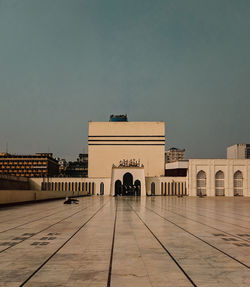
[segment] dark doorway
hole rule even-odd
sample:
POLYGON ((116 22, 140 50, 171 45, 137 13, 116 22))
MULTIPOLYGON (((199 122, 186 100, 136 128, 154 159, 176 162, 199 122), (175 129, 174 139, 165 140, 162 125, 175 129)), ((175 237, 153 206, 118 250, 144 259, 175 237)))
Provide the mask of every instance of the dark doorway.
POLYGON ((100 187, 100 195, 104 195, 104 184, 105 183, 101 182, 100 187))
POLYGON ((140 180, 136 180, 134 184, 135 188, 135 194, 136 196, 140 196, 141 194, 141 184, 140 180))
POLYGON ((154 196, 155 194, 155 184, 153 181, 151 184, 151 195, 154 196))
POLYGON ((128 196, 135 195, 136 189, 135 191, 135 186, 133 184, 133 177, 131 173, 125 173, 123 177, 123 178, 122 195, 124 196, 128 196))
POLYGON ((116 180, 115 185, 115 196, 120 195, 122 195, 122 184, 120 180, 116 180))

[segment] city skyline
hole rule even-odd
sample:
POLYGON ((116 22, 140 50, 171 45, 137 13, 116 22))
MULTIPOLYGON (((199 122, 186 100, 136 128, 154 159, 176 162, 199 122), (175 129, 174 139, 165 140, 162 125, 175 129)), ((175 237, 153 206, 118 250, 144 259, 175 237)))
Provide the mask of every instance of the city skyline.
POLYGON ((226 157, 226 148, 232 144, 249 142, 248 128, 249 124, 248 109, 250 102, 249 92, 250 56, 249 22, 250 3, 246 1, 163 1, 69 1, 24 1, 1 0, 0 5, 0 91, 1 102, 0 123, 1 132, 0 137, 1 151, 5 151, 7 141, 9 153, 19 153, 52 152, 57 156, 64 157, 68 160, 75 159, 77 155, 87 149, 88 121, 108 121, 110 114, 128 114, 128 121, 166 121, 167 149, 171 147, 186 148, 186 158, 219 158, 226 157))

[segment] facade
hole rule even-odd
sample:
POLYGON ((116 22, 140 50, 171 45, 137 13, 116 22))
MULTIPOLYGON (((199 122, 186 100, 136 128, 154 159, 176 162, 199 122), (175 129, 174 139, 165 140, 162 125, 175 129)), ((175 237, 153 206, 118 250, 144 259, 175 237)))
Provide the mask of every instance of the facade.
POLYGON ((89 158, 88 171, 88 177, 99 178, 101 177, 106 178, 111 177, 112 169, 112 165, 119 165, 120 161, 124 160, 129 161, 135 159, 144 165, 145 177, 152 176, 164 176, 164 162, 165 140, 165 122, 89 122, 88 153, 89 158))
POLYGON ((250 159, 250 144, 236 144, 227 148, 227 158, 230 159, 250 159))
POLYGON ((188 192, 190 196, 250 196, 250 159, 189 159, 188 178, 188 192))
POLYGON ((174 162, 182 160, 184 160, 185 156, 185 149, 183 149, 173 148, 175 147, 171 148, 165 152, 165 162, 168 163, 174 162))
POLYGON ((58 175, 59 166, 57 160, 53 158, 53 153, 37 153, 34 155, 13 155, 6 153, 2 153, 0 156, 0 175, 4 175, 28 177, 36 177, 53 176, 58 175))

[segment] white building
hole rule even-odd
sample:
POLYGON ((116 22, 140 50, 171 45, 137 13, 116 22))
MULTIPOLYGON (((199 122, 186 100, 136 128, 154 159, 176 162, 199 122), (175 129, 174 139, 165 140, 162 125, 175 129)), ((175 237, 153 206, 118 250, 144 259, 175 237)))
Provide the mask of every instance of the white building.
POLYGON ((236 145, 229 146, 227 149, 227 158, 230 159, 250 159, 250 144, 234 144, 236 145))

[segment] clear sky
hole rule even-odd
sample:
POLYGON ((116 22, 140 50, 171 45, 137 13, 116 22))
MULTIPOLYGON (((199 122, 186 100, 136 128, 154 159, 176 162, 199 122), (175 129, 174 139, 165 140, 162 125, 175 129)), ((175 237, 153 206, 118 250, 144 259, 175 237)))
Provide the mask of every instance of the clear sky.
POLYGON ((0 0, 0 135, 1 151, 5 151, 7 141, 9 153, 19 153, 52 152, 57 156, 73 159, 81 152, 87 152, 88 121, 107 121, 110 114, 127 113, 130 121, 166 121, 167 148, 174 146, 187 149, 187 157, 225 157, 227 145, 250 141, 250 0, 0 0))

